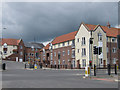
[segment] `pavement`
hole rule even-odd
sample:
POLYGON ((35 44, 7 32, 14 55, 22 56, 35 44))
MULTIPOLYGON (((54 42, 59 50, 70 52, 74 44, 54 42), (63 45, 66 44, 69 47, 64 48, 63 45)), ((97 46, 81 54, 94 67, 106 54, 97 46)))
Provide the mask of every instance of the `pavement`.
POLYGON ((105 79, 117 78, 117 75, 112 77, 107 75, 101 75, 94 77, 94 76, 91 78, 83 78, 85 73, 84 69, 77 69, 73 70, 69 69, 52 69, 48 68, 38 69, 37 70, 33 69, 25 69, 23 68, 24 64, 17 62, 18 63, 11 62, 7 62, 7 69, 4 71, 2 71, 2 80, 0 82, 2 81, 2 88, 118 88, 118 82, 114 81, 107 80, 105 79))

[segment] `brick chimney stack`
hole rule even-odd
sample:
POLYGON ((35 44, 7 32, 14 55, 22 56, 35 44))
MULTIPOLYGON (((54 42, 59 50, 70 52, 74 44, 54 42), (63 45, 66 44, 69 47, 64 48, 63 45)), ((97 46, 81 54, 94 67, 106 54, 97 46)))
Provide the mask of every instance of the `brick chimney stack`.
POLYGON ((108 29, 109 28, 111 28, 111 26, 109 22, 107 24, 108 29))

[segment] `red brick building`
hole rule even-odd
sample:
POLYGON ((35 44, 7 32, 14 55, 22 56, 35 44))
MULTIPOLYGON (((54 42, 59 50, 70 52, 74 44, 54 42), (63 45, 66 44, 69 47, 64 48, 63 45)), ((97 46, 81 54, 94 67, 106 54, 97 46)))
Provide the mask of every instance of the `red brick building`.
POLYGON ((45 46, 41 43, 31 42, 27 43, 25 43, 25 62, 28 62, 33 64, 34 63, 40 63, 40 50, 45 46))
MULTIPOLYGON (((107 26, 95 25, 81 23, 81 24, 78 31, 76 31, 63 35, 56 37, 53 41, 48 44, 41 50, 41 54, 40 59, 41 57, 41 62, 45 65, 47 64, 48 67, 51 67, 51 64, 53 67, 60 68, 83 68, 88 65, 89 65, 89 59, 90 55, 89 54, 90 50, 89 43, 90 33, 92 30, 94 37, 94 41, 93 39, 94 45, 98 45, 98 46, 102 47, 102 52, 99 56, 98 54, 98 64, 96 65, 102 66, 102 67, 110 63, 111 65, 118 64, 119 60, 120 62, 119 51, 120 51, 117 47, 117 36, 120 29, 116 28, 110 27, 109 22, 107 26), (87 43, 86 45, 81 45, 84 44, 87 43), (88 34, 88 35, 86 34, 87 32, 88 34), (99 42, 98 40, 99 38, 99 42), (103 46, 100 46, 101 45, 103 46), (82 56, 83 55, 85 56, 82 56)), ((96 57, 92 52, 93 61, 93 65, 96 64, 96 57)), ((93 53, 93 50, 92 51, 93 53)))

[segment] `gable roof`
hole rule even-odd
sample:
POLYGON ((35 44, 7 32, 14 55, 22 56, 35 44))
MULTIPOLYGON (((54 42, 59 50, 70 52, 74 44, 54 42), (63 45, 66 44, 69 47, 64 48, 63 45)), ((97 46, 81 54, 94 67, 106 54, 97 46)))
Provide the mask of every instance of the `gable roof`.
MULTIPOLYGON (((104 32, 106 32, 106 35, 109 36, 113 37, 117 37, 118 34, 120 34, 120 29, 118 28, 112 28, 114 27, 109 28, 106 26, 102 26, 98 24, 98 25, 87 24, 81 23, 85 25, 85 26, 89 31, 94 30, 99 26, 103 29, 104 32)), ((78 31, 75 31, 73 32, 59 36, 54 39, 54 40, 50 43, 55 44, 67 41, 75 39, 75 35, 76 35, 78 31)), ((49 42, 44 48, 45 50, 48 49, 49 49, 49 42)))
POLYGON ((67 41, 75 39, 75 36, 78 31, 75 31, 73 32, 59 36, 55 38, 52 42, 52 44, 55 44, 67 41))
MULTIPOLYGON (((6 38, 2 38, 2 46, 5 42, 7 45, 18 45, 19 44, 21 39, 16 39, 6 38)), ((0 42, 1 44, 1 40, 0 42)))
MULTIPOLYGON (((102 26, 100 25, 103 30, 104 31, 105 31, 107 36, 113 37, 117 37, 118 34, 120 30, 119 28, 112 28, 114 27, 109 28, 106 26, 102 26)), ((98 25, 85 24, 88 28, 90 30, 95 30, 97 26, 98 25)))

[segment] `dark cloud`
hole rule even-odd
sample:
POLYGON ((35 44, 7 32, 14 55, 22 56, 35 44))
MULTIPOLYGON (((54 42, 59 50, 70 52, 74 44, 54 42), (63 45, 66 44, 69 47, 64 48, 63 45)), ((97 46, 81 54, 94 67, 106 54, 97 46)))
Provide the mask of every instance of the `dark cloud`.
POLYGON ((106 26, 106 22, 107 24, 108 20, 113 27, 117 25, 118 23, 118 6, 117 2, 105 3, 106 2, 102 3, 98 2, 84 3, 80 2, 76 3, 71 2, 67 3, 43 3, 39 2, 35 3, 31 2, 15 3, 16 2, 12 3, 4 3, 3 6, 3 26, 6 27, 7 27, 7 29, 3 31, 3 37, 8 38, 21 38, 21 36, 24 41, 33 41, 35 36, 37 41, 41 42, 46 41, 53 39, 53 38, 61 35, 67 33, 78 30, 80 23, 83 22, 90 24, 100 24, 106 26))

